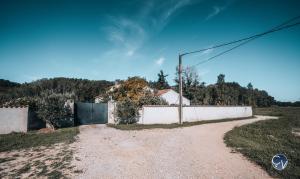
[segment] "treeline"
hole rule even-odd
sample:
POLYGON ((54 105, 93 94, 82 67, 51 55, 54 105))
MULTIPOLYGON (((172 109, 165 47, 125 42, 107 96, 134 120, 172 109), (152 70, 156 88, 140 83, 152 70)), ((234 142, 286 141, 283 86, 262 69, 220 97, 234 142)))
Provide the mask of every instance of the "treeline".
POLYGON ((217 78, 217 82, 214 84, 206 86, 205 83, 200 83, 198 77, 192 69, 186 69, 183 74, 183 93, 186 97, 190 99, 192 104, 207 105, 248 105, 256 107, 269 107, 275 103, 274 97, 270 96, 266 91, 262 90, 254 89, 251 83, 249 83, 246 88, 241 86, 235 82, 225 82, 225 74, 220 74, 217 78))
MULTIPOLYGON (((183 95, 187 98, 191 100, 191 104, 196 105, 250 105, 254 107, 268 107, 273 105, 282 106, 300 106, 298 101, 294 103, 284 102, 279 102, 277 101, 265 91, 254 88, 252 84, 250 83, 245 87, 240 86, 237 82, 225 82, 225 75, 221 74, 218 76, 215 84, 207 85, 203 82, 201 82, 197 73, 193 68, 187 67, 183 69, 182 77, 183 77, 182 84, 183 82, 183 95)), ((150 82, 150 85, 158 89, 165 89, 170 88, 170 86, 165 78, 169 75, 165 75, 162 70, 158 75, 158 80, 154 82, 150 82)), ((172 87, 172 88, 179 92, 178 87, 179 82, 178 78, 174 78, 176 85, 172 87)), ((176 76, 178 76, 178 68, 177 70, 176 76)))
POLYGON ((19 98, 28 97, 38 97, 47 94, 47 95, 54 94, 70 94, 74 96, 74 100, 84 102, 94 102, 94 97, 100 94, 105 93, 107 88, 113 84, 113 82, 102 80, 97 80, 99 81, 93 80, 79 79, 67 78, 54 78, 50 79, 43 79, 39 80, 29 83, 20 84, 12 82, 5 80, 0 80, 0 89, 3 91, 0 94, 0 105, 8 101, 19 98))
POLYGON ((10 89, 15 87, 19 87, 21 85, 18 83, 12 82, 8 80, 0 79, 0 94, 4 94, 5 93, 9 91, 7 90, 11 90, 10 89))
MULTIPOLYGON (((245 88, 234 82, 225 82, 225 75, 221 74, 217 77, 215 84, 206 85, 205 82, 201 82, 198 75, 194 69, 188 67, 183 70, 183 95, 192 101, 190 102, 195 105, 250 105, 256 107, 268 107, 273 105, 282 106, 291 106, 293 107, 300 106, 300 102, 283 102, 277 101, 265 91, 253 87, 250 82, 245 88)), ((30 98, 36 98, 53 94, 64 94, 67 96, 71 96, 75 101, 86 102, 93 102, 96 96, 106 94, 107 89, 114 84, 113 82, 102 80, 72 79, 74 78, 53 78, 51 79, 43 79, 28 83, 21 84, 0 79, 0 105, 19 98, 27 98, 21 100, 26 101, 30 98)), ((146 82, 152 89, 165 89, 172 88, 178 92, 178 80, 176 77, 174 86, 170 86, 165 78, 169 75, 165 75, 163 71, 159 72, 157 81, 146 82)), ((178 69, 176 75, 177 77, 178 69)))
POLYGON ((275 105, 283 107, 300 107, 300 101, 292 102, 284 102, 276 101, 275 105))

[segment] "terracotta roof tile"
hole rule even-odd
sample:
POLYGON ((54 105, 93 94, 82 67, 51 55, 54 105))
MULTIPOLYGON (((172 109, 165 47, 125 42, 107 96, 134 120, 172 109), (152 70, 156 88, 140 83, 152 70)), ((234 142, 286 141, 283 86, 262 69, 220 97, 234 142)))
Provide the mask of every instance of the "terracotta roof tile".
POLYGON ((163 90, 158 90, 156 94, 157 96, 161 96, 161 95, 166 93, 170 91, 171 90, 173 89, 165 89, 163 90))

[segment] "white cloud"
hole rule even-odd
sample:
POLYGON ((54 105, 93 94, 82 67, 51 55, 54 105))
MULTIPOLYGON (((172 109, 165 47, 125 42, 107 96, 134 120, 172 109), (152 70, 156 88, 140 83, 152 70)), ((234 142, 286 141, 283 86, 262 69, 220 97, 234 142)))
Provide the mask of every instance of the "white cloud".
POLYGON ((134 55, 135 51, 133 50, 129 50, 127 53, 128 56, 130 56, 134 55))
MULTIPOLYGON (((177 2, 173 4, 168 7, 163 15, 163 19, 164 18, 163 20, 167 20, 170 16, 176 12, 176 10, 180 9, 181 8, 190 3, 190 0, 181 0, 177 1, 177 2)), ((173 3, 173 2, 174 1, 170 2, 173 3)))
POLYGON ((205 19, 205 21, 209 20, 213 18, 218 15, 224 11, 232 4, 237 0, 224 0, 223 3, 225 4, 213 6, 212 8, 213 8, 212 10, 205 19))
POLYGON ((213 49, 208 49, 202 52, 203 55, 207 55, 213 52, 213 49))
POLYGON ((213 11, 207 16, 205 20, 208 20, 216 16, 224 10, 227 8, 224 6, 223 7, 219 6, 214 6, 213 9, 213 11))
POLYGON ((202 69, 198 70, 200 72, 198 73, 200 77, 202 77, 208 74, 209 72, 210 74, 210 70, 208 69, 202 69))
MULTIPOLYGON (((196 53, 192 55, 194 58, 204 57, 210 55, 212 52, 213 54, 214 49, 208 49, 199 53, 196 53)), ((210 48, 214 46, 212 45, 210 46, 204 47, 206 48, 210 48)))
POLYGON ((26 80, 26 81, 30 82, 35 81, 39 79, 43 79, 42 78, 41 76, 27 75, 24 75, 24 76, 26 80))
POLYGON ((144 7, 142 7, 140 11, 135 13, 135 15, 131 17, 117 16, 108 16, 109 25, 104 28, 107 35, 107 40, 112 43, 113 47, 107 51, 113 51, 116 53, 118 53, 120 58, 133 57, 138 55, 139 49, 142 48, 145 43, 149 38, 162 30, 171 19, 178 10, 189 4, 191 0, 167 0, 163 2, 159 1, 148 1, 144 3, 144 7))
POLYGON ((107 35, 108 40, 113 44, 115 49, 119 49, 120 52, 125 50, 125 55, 130 56, 134 55, 135 51, 140 48, 147 36, 143 27, 139 24, 129 19, 121 17, 121 18, 110 17, 111 25, 105 28, 107 35))
POLYGON ((156 64, 160 66, 164 63, 165 59, 164 57, 161 57, 155 61, 156 64))

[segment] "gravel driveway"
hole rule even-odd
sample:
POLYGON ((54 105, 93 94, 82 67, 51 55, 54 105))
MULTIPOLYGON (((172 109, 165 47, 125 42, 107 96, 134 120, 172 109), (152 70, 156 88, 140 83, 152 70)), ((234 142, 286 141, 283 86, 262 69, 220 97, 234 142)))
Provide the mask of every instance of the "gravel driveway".
POLYGON ((173 178, 256 178, 271 178, 267 173, 238 153, 232 153, 230 148, 227 148, 223 141, 224 134, 235 126, 237 126, 261 120, 269 119, 271 117, 258 116, 258 118, 211 124, 207 124, 189 127, 172 129, 156 129, 136 131, 124 131, 118 130, 101 125, 80 126, 79 140, 75 144, 75 158, 73 162, 77 169, 82 172, 73 177, 78 178, 173 178))

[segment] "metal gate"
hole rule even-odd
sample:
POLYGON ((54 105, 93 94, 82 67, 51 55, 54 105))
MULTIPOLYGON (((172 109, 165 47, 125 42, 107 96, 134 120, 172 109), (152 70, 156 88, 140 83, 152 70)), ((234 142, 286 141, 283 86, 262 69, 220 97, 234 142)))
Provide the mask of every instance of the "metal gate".
POLYGON ((103 124, 107 123, 108 119, 108 112, 107 103, 84 103, 78 102, 76 103, 75 104, 75 121, 76 125, 96 124, 103 124))

